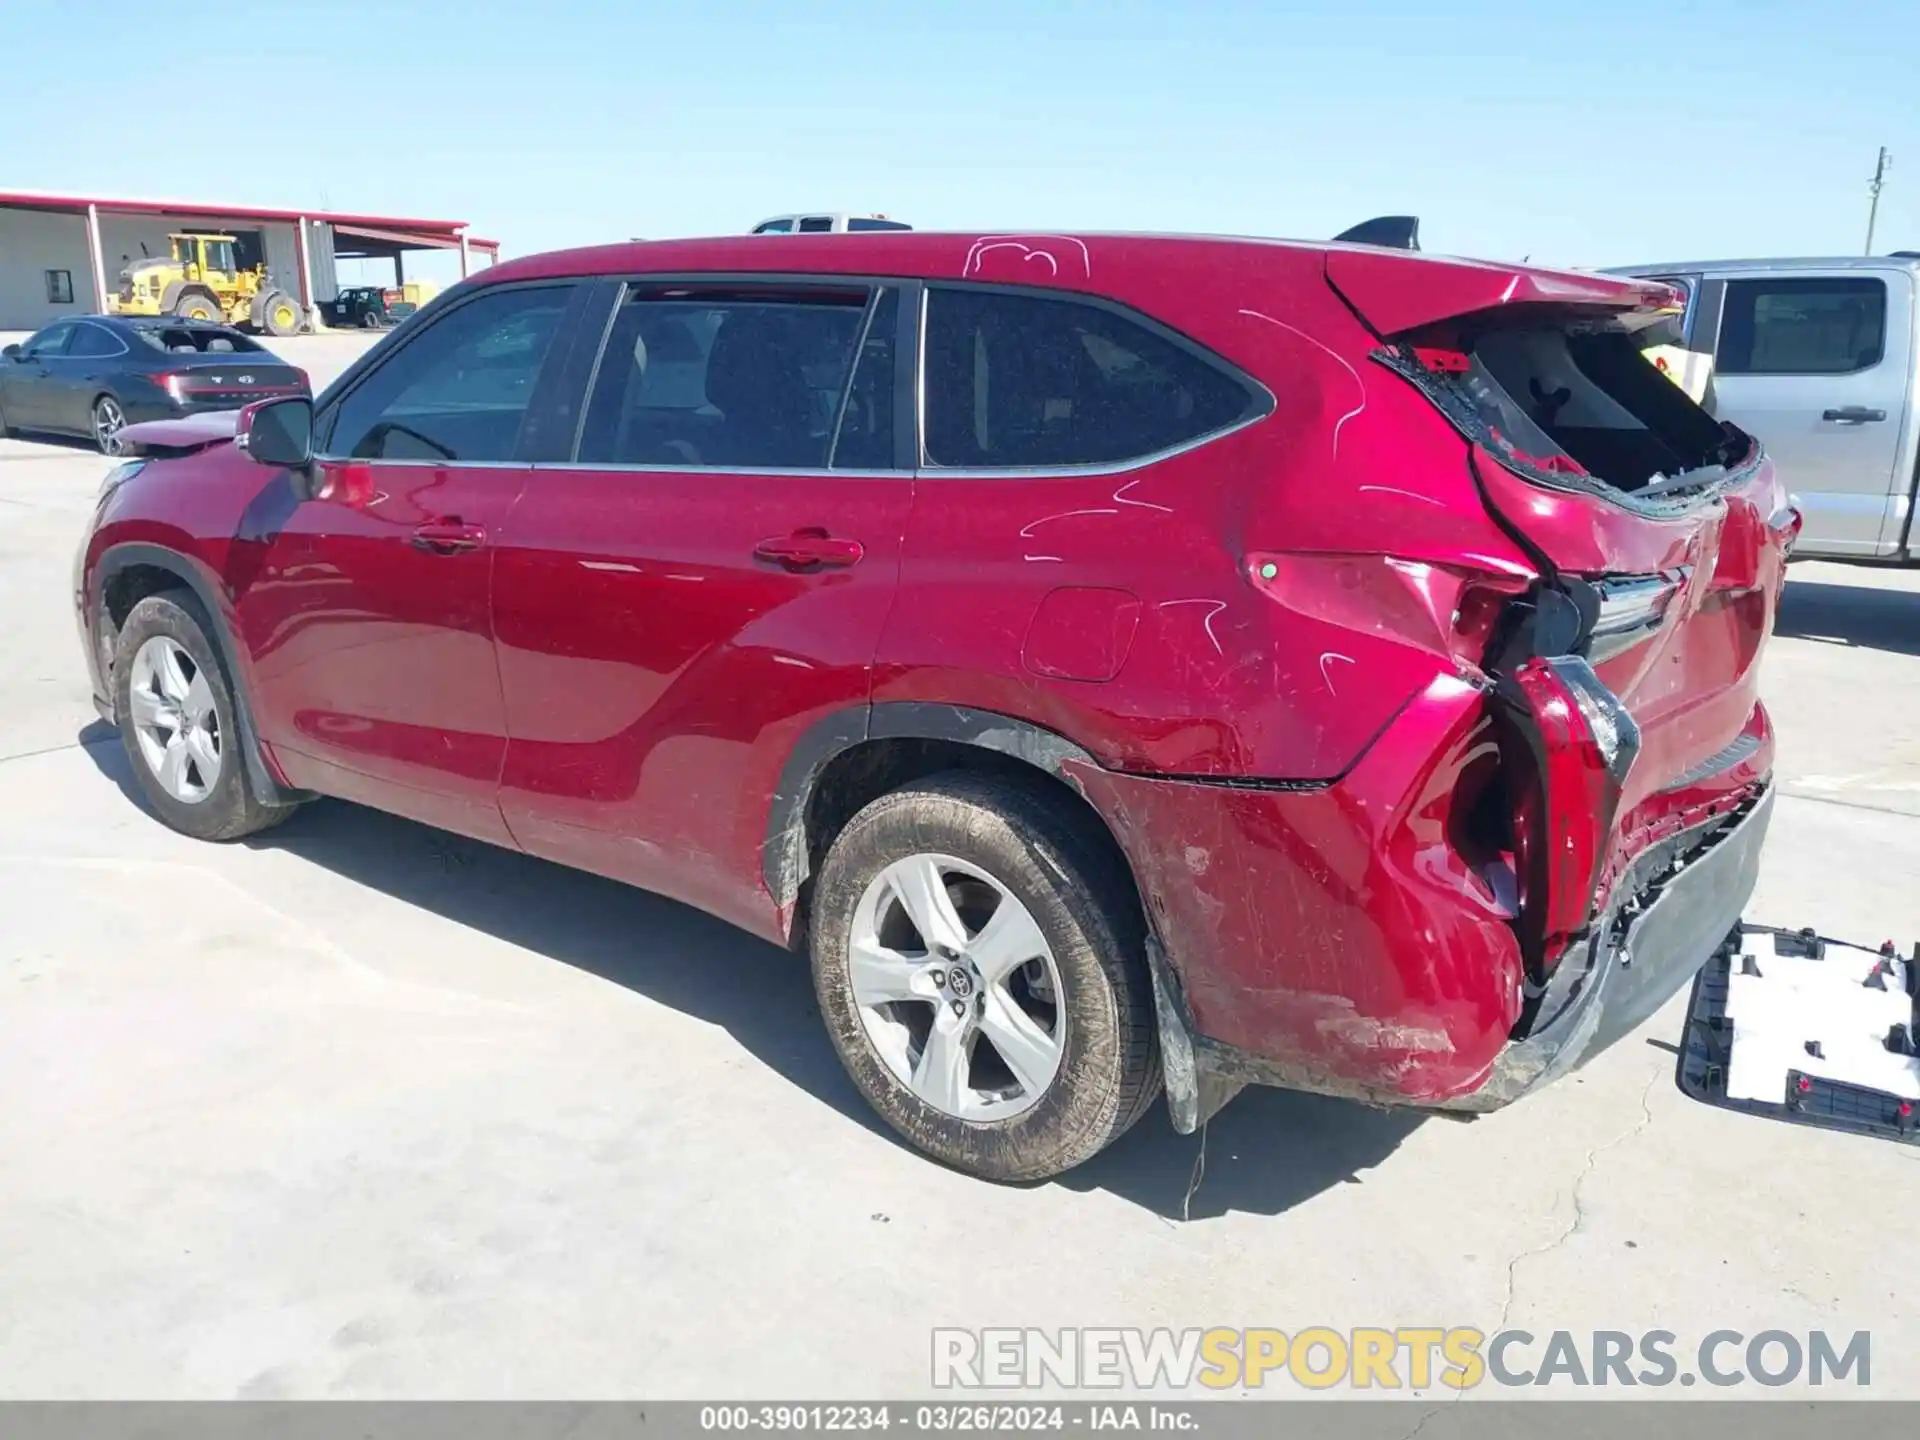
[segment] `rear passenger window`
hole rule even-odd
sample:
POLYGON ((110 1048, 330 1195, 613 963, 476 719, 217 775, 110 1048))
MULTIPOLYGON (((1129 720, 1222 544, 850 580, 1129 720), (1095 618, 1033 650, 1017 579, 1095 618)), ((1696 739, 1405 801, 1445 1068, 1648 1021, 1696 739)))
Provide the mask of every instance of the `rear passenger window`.
POLYGON ((1719 374, 1790 375, 1845 374, 1878 365, 1884 353, 1886 287, 1879 278, 1818 278, 1737 280, 1727 282, 1716 361, 1719 374))
POLYGON ((570 286, 494 290, 450 311, 372 370, 338 407, 324 450, 335 457, 432 461, 500 462, 515 459, 520 430, 545 358, 570 295, 570 286))
MULTIPOLYGON (((868 305, 864 290, 803 297, 730 294, 690 297, 678 286, 673 292, 641 290, 632 293, 616 315, 589 402, 578 458, 582 463, 768 469, 825 468, 868 305)), ((855 418, 863 425, 872 423, 864 407, 855 418)))
POLYGON ((936 466, 1033 468, 1115 463, 1142 458, 1196 440, 1256 415, 1265 404, 1265 394, 1170 336, 1109 307, 1078 301, 980 289, 934 288, 928 295, 925 350, 925 444, 929 463, 936 466))
POLYGON ((66 353, 71 357, 94 358, 114 356, 127 352, 127 348, 115 335, 96 326, 81 325, 76 327, 66 353))

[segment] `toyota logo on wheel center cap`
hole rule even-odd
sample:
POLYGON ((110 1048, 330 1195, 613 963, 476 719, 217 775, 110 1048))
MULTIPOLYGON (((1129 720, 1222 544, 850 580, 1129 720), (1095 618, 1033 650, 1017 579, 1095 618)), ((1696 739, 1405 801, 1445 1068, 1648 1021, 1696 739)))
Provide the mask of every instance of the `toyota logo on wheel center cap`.
POLYGON ((971 994, 974 987, 972 977, 964 967, 956 966, 949 972, 948 986, 955 995, 964 998, 971 994))

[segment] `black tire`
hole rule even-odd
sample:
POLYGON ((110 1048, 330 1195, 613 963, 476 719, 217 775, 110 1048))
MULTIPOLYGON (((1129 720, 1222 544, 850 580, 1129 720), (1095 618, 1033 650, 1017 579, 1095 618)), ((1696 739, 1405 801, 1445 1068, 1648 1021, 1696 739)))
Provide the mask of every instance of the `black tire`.
POLYGON ((18 432, 8 423, 3 408, 0 408, 0 439, 13 438, 18 432))
POLYGON ((232 841, 278 824, 298 807, 264 804, 256 795, 242 752, 242 740, 227 667, 212 638, 212 627, 197 599, 187 591, 172 591, 142 599, 134 606, 119 631, 112 675, 113 697, 121 738, 135 780, 150 809, 172 829, 201 840, 232 841), (220 741, 218 766, 205 798, 189 803, 178 799, 164 787, 138 741, 131 694, 135 657, 147 641, 162 636, 171 639, 185 652, 197 675, 208 682, 220 741))
POLYGON ((368 307, 360 312, 359 323, 360 327, 366 329, 377 329, 382 327, 382 319, 378 312, 368 307))
POLYGON ((953 771, 914 783, 866 805, 836 838, 818 876, 809 924, 815 990, 831 1039, 850 1077, 879 1114, 914 1147, 958 1170, 994 1181, 1032 1181, 1056 1176, 1090 1159, 1133 1125, 1159 1095, 1161 1078, 1155 1012, 1142 928, 1130 883, 1062 801, 1013 780, 953 771), (1059 1022, 1065 1026, 1059 1070, 1036 1103, 1008 1119, 962 1120, 925 1101, 897 1076, 874 1048, 853 997, 848 956, 856 910, 865 891, 888 865, 916 853, 945 854, 990 874, 1027 908, 1051 948, 1060 976, 1059 1022))
POLYGON ((295 334, 299 327, 298 307, 284 291, 271 290, 262 297, 256 311, 258 328, 272 336, 283 337, 295 334))
POLYGON ((224 321, 224 315, 217 301, 211 296, 203 292, 187 292, 176 301, 174 313, 178 318, 214 321, 224 321))

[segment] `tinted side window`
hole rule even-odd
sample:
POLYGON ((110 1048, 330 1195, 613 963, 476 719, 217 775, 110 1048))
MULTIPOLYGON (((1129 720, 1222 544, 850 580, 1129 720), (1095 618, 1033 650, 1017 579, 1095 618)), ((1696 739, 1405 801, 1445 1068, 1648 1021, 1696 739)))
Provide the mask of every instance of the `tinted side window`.
POLYGON ((787 233, 791 231, 793 223, 791 217, 768 221, 756 227, 753 233, 757 234, 778 233, 787 233))
POLYGON ((833 228, 833 222, 831 217, 821 216, 802 217, 798 222, 797 228, 799 232, 810 233, 831 232, 833 228))
POLYGON ((96 326, 83 324, 76 326, 66 352, 69 356, 88 358, 115 356, 125 352, 126 348, 116 336, 96 326))
POLYGON ((1720 374, 1843 374, 1870 368, 1883 358, 1887 289, 1879 278, 1826 278, 1737 280, 1727 282, 1716 361, 1720 374))
POLYGON ((1251 388, 1182 344, 1108 307, 1023 293, 935 288, 928 295, 925 352, 925 444, 930 464, 953 467, 1043 467, 1112 463, 1148 456, 1223 429, 1255 413, 1260 400, 1251 388))
POLYGON ((859 292, 802 297, 725 294, 679 298, 639 289, 628 297, 615 318, 590 399, 578 457, 582 463, 784 469, 825 467, 868 297, 859 292))
POLYGON ((447 312, 366 376, 336 410, 324 451, 337 457, 484 462, 513 460, 522 423, 572 287, 560 286, 495 290, 447 312))
POLYGON ((48 327, 29 339, 22 348, 25 355, 37 357, 46 357, 64 354, 75 326, 70 321, 48 327))
POLYGON ((849 230, 857 232, 872 231, 906 231, 912 228, 907 224, 879 218, 857 217, 849 220, 848 225, 849 230))

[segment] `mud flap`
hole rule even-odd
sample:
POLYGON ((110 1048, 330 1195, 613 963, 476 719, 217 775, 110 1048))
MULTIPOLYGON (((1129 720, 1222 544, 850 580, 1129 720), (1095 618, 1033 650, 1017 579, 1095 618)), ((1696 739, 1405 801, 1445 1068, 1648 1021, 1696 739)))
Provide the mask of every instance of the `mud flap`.
POLYGON ((1788 932, 1743 925, 1695 978, 1676 1078, 1682 1091, 1703 1103, 1796 1123, 1916 1143, 1920 1105, 1920 947, 1912 959, 1902 960, 1889 943, 1876 950, 1820 937, 1810 930, 1788 932))
POLYGON ((1164 1087, 1170 1119, 1176 1132, 1185 1135, 1194 1133, 1245 1087, 1246 1080, 1219 1075, 1197 1051, 1179 983, 1156 937, 1149 936, 1147 944, 1159 1032, 1164 1087))

